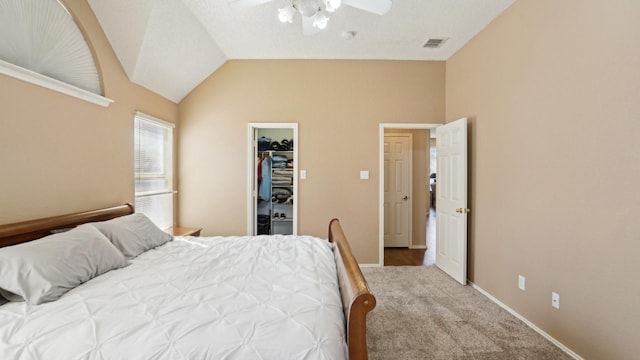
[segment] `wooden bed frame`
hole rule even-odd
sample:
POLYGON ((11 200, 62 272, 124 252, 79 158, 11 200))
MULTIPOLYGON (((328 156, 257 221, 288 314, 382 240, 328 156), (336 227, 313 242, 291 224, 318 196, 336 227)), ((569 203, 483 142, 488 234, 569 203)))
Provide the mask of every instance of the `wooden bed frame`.
MULTIPOLYGON (((352 253, 349 245, 338 219, 332 219, 329 225, 329 241, 335 244, 337 273, 346 323, 346 330, 349 360, 368 360, 366 337, 366 314, 375 308, 376 300, 371 292, 355 258, 352 253)), ((133 205, 126 204, 119 206, 70 214, 4 225, 0 225, 0 247, 8 246, 30 241, 49 235, 52 230, 72 227, 88 222, 103 221, 134 213, 133 205)))

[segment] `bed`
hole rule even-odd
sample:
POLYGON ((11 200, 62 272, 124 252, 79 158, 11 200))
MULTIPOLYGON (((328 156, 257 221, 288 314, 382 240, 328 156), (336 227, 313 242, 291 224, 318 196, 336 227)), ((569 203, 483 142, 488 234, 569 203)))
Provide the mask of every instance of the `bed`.
MULTIPOLYGON (((108 224, 136 216, 132 204, 0 226, 0 285, 5 288, 1 294, 8 298, 20 295, 28 301, 10 301, 0 305, 0 358, 91 359, 367 359, 366 316, 376 303, 354 257, 338 220, 334 218, 329 225, 328 241, 309 236, 205 237, 179 237, 144 250, 131 257, 127 253, 132 248, 121 247, 109 232, 94 224, 108 224), (89 251, 84 257, 99 257, 100 262, 113 262, 108 270, 82 269, 92 273, 89 280, 75 279, 81 283, 49 298, 53 290, 43 294, 30 288, 21 288, 12 272, 25 274, 24 264, 13 264, 16 251, 31 244, 47 244, 52 251, 42 251, 42 256, 54 257, 67 246, 56 241, 84 231, 92 236, 95 231, 112 241, 108 245, 101 239, 91 247, 106 246, 104 251, 89 251), (67 235, 50 235, 72 229, 67 235), (45 237, 53 241, 31 241, 45 237), (109 259, 114 244, 118 248, 109 259)), ((48 264, 37 257, 32 263, 48 264)), ((61 262, 60 267, 74 265, 61 262)))

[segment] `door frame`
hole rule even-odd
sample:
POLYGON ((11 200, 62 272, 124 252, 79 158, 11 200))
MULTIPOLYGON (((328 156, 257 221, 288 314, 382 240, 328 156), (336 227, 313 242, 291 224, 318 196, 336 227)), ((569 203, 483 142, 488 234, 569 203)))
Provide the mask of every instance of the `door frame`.
POLYGON ((256 185, 255 180, 256 176, 255 161, 257 144, 254 144, 254 136, 256 129, 293 129, 293 135, 294 144, 293 153, 294 160, 293 173, 293 218, 292 231, 293 235, 298 235, 298 150, 299 146, 298 139, 298 123, 268 123, 248 123, 247 152, 247 225, 247 235, 252 235, 254 228, 254 224, 257 214, 256 204, 257 202, 256 185))
MULTIPOLYGON (((413 133, 385 133, 383 137, 394 137, 404 137, 409 139, 409 166, 408 185, 409 191, 408 206, 407 217, 408 215, 407 243, 408 241, 407 247, 410 248, 412 247, 413 208, 413 133)), ((384 177, 384 164, 382 170, 382 177, 384 177)), ((383 153, 384 155, 384 148, 383 153)), ((384 180, 383 183, 384 186, 384 180)), ((384 210, 383 213, 384 216, 384 210)), ((383 236, 384 239, 384 233, 383 236)))
MULTIPOLYGON (((399 129, 432 130, 444 124, 438 123, 379 123, 379 151, 378 158, 379 156, 378 173, 383 175, 384 169, 384 141, 385 129, 399 129)), ((376 266, 384 266, 384 176, 379 176, 379 227, 378 231, 379 235, 379 262, 376 266)))

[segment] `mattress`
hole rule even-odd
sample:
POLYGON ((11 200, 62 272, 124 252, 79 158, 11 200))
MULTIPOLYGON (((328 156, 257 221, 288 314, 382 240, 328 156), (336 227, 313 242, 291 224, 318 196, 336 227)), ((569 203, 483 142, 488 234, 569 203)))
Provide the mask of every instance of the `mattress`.
POLYGON ((8 303, 0 306, 0 359, 297 359, 347 359, 345 325, 331 244, 324 240, 307 236, 275 236, 249 237, 176 237, 174 241, 146 252, 131 261, 129 266, 103 274, 73 289, 56 301, 39 305, 8 303))

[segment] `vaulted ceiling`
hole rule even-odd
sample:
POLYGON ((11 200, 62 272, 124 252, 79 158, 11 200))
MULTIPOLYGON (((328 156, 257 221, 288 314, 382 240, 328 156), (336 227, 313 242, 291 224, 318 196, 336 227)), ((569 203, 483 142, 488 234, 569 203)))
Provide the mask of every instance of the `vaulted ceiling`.
POLYGON ((391 8, 385 15, 379 15, 344 5, 331 14, 328 27, 314 35, 303 35, 300 15, 295 17, 292 24, 278 21, 278 8, 283 7, 288 0, 250 0, 256 6, 230 6, 230 0, 88 0, 130 80, 177 103, 199 84, 228 60, 235 59, 373 59, 396 60, 445 60, 454 54, 516 0, 393 0, 391 8), (439 48, 424 48, 424 44, 431 38, 447 39, 439 48), (345 32, 352 32, 356 35, 350 38, 345 32))

